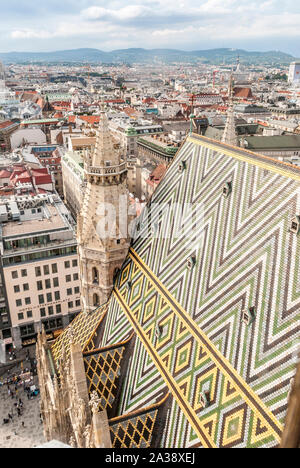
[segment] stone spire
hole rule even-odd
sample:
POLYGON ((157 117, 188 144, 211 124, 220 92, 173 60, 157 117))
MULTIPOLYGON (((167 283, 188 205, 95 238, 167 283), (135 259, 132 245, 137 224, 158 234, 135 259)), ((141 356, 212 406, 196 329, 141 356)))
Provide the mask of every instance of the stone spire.
POLYGON ((81 295, 83 310, 88 313, 107 301, 112 291, 114 276, 123 263, 127 255, 130 244, 130 238, 128 228, 130 221, 128 216, 129 198, 127 187, 127 163, 121 159, 119 150, 114 146, 112 134, 109 129, 109 124, 105 109, 105 105, 102 100, 101 107, 99 128, 97 132, 96 142, 93 151, 85 156, 85 171, 86 187, 81 211, 78 221, 78 236, 81 279, 81 295))
POLYGON ((100 119, 99 128, 97 132, 97 138, 95 147, 93 155, 91 160, 92 166, 97 167, 103 167, 110 166, 117 166, 120 164, 120 160, 118 152, 114 148, 111 132, 110 133, 108 119, 105 110, 105 104, 102 99, 101 104, 100 119))
POLYGON ((231 73, 229 84, 229 105, 227 113, 227 119, 224 132, 222 139, 222 142, 232 146, 238 146, 238 142, 235 124, 235 120, 233 102, 233 77, 231 73))

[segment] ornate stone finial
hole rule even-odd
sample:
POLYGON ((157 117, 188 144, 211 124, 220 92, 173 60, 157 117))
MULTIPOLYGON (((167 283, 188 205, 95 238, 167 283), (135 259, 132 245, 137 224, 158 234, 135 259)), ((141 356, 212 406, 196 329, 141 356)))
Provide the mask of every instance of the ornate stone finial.
POLYGON ((83 434, 83 436, 85 440, 85 448, 91 448, 91 425, 87 425, 83 434))
POLYGON ((72 448, 76 448, 76 444, 75 437, 72 435, 70 439, 70 442, 69 443, 72 448))
POLYGON ((54 389, 57 395, 59 392, 59 387, 57 375, 55 374, 53 378, 53 381, 54 389))
POLYGON ((68 336, 70 345, 75 344, 75 333, 74 329, 72 325, 70 325, 68 331, 68 336))
POLYGON ((41 326, 41 333, 42 341, 44 344, 47 340, 45 326, 43 323, 41 326))
POLYGON ((91 396, 90 403, 89 401, 89 406, 91 407, 93 414, 97 414, 99 411, 100 400, 96 391, 94 391, 91 396))

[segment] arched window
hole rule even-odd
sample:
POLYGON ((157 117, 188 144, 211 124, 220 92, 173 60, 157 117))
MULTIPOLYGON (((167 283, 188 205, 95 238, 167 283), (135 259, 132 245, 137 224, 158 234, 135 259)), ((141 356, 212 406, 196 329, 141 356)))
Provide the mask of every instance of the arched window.
POLYGON ((98 269, 94 267, 92 270, 92 278, 93 278, 92 280, 94 284, 99 284, 99 274, 98 269))
POLYGON ((100 304, 100 300, 98 295, 96 294, 94 294, 93 297, 93 303, 94 307, 98 307, 100 304))

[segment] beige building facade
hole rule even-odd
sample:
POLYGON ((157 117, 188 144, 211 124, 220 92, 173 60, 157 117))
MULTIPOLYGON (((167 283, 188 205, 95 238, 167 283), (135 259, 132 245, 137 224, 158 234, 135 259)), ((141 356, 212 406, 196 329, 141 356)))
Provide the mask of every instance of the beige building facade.
POLYGON ((37 334, 43 325, 47 333, 49 339, 53 339, 65 328, 81 309, 80 296, 79 262, 77 251, 76 235, 70 214, 59 198, 40 202, 34 197, 26 202, 32 204, 32 208, 25 207, 17 196, 17 202, 13 205, 14 211, 8 216, 13 218, 1 223, 1 242, 3 271, 10 315, 13 342, 16 347, 29 345, 35 343, 37 334))

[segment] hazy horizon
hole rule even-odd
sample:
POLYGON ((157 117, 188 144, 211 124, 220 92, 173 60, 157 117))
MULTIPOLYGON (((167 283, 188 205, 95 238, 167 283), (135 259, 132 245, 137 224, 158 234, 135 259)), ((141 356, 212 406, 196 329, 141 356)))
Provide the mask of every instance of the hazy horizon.
POLYGON ((276 51, 289 54, 297 58, 292 54, 291 54, 285 50, 276 49, 256 50, 252 50, 244 48, 228 47, 213 47, 194 49, 186 49, 178 47, 157 47, 153 48, 147 47, 130 47, 126 48, 126 47, 122 48, 107 50, 102 49, 97 47, 76 47, 68 49, 64 48, 60 49, 38 50, 11 50, 7 52, 3 52, 0 48, 0 54, 23 53, 51 53, 62 52, 71 50, 86 50, 90 49, 98 50, 106 53, 110 53, 116 50, 128 50, 132 49, 155 50, 176 50, 184 52, 190 52, 202 50, 206 50, 225 49, 234 51, 237 50, 243 50, 247 52, 265 52, 276 51))
POLYGON ((159 48, 177 49, 187 51, 221 48, 232 48, 263 52, 273 50, 279 50, 299 57, 299 35, 300 5, 290 0, 281 1, 275 0, 180 0, 174 9, 174 0, 112 0, 108 8, 106 0, 45 0, 39 4, 32 0, 11 0, 7 2, 2 1, 0 23, 1 52, 47 52, 85 48, 95 48, 108 52, 119 49, 136 48, 154 49, 159 48))

